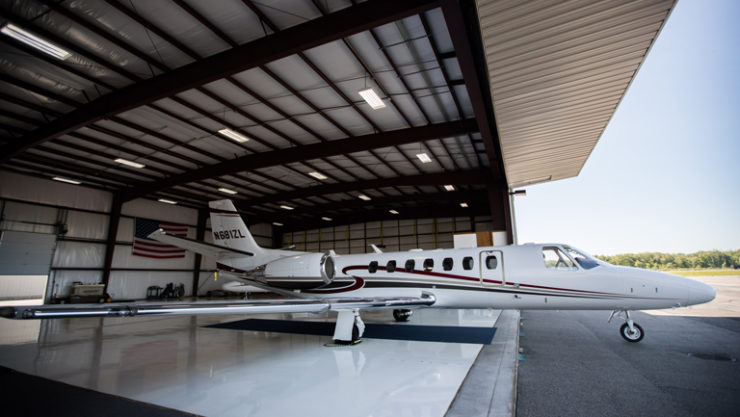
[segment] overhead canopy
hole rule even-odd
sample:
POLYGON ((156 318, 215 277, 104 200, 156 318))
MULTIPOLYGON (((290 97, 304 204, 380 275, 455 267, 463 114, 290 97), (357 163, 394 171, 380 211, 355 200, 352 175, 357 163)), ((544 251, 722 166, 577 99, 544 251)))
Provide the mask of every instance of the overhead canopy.
POLYGON ((675 0, 626 2, 622 1, 511 1, 477 0, 479 19, 506 175, 510 188, 577 176, 611 118, 673 7, 675 0))
POLYGON ((583 5, 581 1, 561 4, 442 0, 281 0, 270 2, 121 1, 63 2, 48 0, 21 0, 0 4, 0 119, 0 162, 3 170, 50 178, 61 177, 115 193, 124 201, 136 198, 162 198, 193 207, 204 207, 208 200, 233 197, 249 221, 278 221, 293 229, 399 217, 492 215, 495 229, 508 229, 507 188, 545 175, 553 179, 576 175, 594 145, 666 17, 673 2, 644 5, 583 5), (54 58, 7 35, 20 27, 68 52, 66 59, 54 58), (358 93, 372 87, 385 106, 374 110, 358 93), (119 157, 144 167, 120 164, 119 157))

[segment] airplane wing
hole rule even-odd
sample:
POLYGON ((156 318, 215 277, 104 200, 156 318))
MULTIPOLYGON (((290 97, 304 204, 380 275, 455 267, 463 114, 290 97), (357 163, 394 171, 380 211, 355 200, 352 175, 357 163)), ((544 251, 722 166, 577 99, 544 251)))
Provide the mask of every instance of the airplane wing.
POLYGON ((192 302, 150 303, 142 302, 101 304, 14 306, 0 308, 0 317, 15 319, 32 319, 90 317, 124 317, 146 315, 189 315, 212 314, 250 314, 273 313, 297 313, 301 312, 320 313, 334 311, 397 309, 407 307, 431 306, 436 300, 433 294, 424 292, 418 297, 374 298, 352 298, 253 300, 228 302, 192 302))
POLYGON ((244 257, 245 256, 255 256, 250 252, 238 250, 200 241, 178 236, 164 232, 162 229, 158 229, 147 236, 148 238, 165 243, 169 244, 198 253, 213 257, 215 259, 220 260, 244 257))

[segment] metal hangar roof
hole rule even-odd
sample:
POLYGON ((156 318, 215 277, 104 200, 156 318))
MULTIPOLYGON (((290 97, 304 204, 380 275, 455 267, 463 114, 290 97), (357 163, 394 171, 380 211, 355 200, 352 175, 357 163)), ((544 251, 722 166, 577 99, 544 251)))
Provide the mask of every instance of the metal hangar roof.
POLYGON ((322 224, 321 216, 338 223, 385 218, 494 214, 494 223, 504 221, 508 187, 546 172, 554 179, 577 174, 661 26, 673 2, 657 2, 655 7, 581 7, 581 2, 562 4, 442 0, 334 0, 220 1, 21 0, 0 2, 0 162, 3 170, 71 181, 113 192, 122 202, 141 197, 167 200, 188 206, 204 207, 207 200, 232 197, 250 222, 279 221, 296 230, 322 224), (614 37, 582 29, 609 22, 614 37), (601 73, 616 80, 608 91, 595 81, 601 73), (583 106, 595 109, 590 118, 583 106))

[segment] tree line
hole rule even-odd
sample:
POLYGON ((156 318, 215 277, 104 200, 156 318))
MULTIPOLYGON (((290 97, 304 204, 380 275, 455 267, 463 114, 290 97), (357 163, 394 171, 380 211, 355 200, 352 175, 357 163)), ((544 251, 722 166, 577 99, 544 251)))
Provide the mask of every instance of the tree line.
POLYGON ((614 265, 626 266, 650 269, 666 270, 675 269, 697 269, 720 268, 733 268, 740 269, 740 250, 732 251, 702 251, 690 254, 641 253, 633 254, 623 254, 610 256, 606 255, 598 255, 597 258, 614 265))

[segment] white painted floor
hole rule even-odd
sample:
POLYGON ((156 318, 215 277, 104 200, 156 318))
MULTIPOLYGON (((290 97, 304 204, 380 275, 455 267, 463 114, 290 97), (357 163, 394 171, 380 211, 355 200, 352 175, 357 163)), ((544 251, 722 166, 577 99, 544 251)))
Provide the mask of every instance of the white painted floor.
MULTIPOLYGON (((45 320, 40 322, 3 320, 0 335, 0 365, 23 372, 145 402, 207 416, 400 416, 443 416, 483 345, 366 339, 361 344, 347 347, 329 347, 330 337, 208 328, 204 325, 244 319, 244 316, 161 317, 45 320)), ((409 324, 493 327, 500 310, 429 310, 416 310, 409 324)), ((362 314, 366 323, 393 323, 391 311, 362 314)), ((297 315, 263 315, 250 317, 310 320, 332 320, 332 316, 297 315)))

